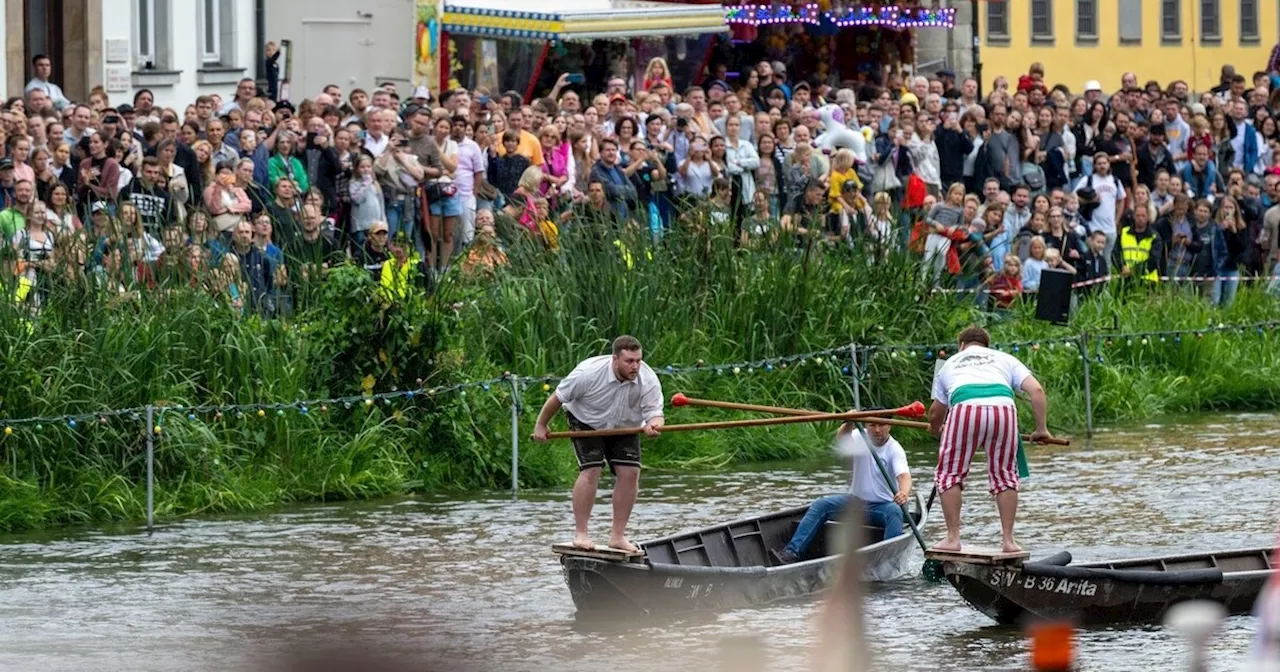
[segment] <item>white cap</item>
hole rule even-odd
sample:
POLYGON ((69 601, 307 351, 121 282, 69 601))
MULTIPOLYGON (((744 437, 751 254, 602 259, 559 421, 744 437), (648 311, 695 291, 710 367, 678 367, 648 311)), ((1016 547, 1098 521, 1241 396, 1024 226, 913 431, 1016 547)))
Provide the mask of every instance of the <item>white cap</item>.
POLYGON ((1095 91, 1102 91, 1102 88, 1098 80, 1090 80, 1085 83, 1084 88, 1084 92, 1095 91))
POLYGON ((412 98, 416 99, 430 99, 431 97, 429 89, 425 86, 419 86, 414 90, 412 98))

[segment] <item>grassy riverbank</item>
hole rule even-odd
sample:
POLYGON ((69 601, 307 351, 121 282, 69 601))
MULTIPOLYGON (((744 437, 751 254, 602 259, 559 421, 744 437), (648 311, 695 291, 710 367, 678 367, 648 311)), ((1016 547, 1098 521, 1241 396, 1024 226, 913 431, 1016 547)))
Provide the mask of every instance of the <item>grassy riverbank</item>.
MULTIPOLYGON (((1001 319, 977 312, 963 297, 929 292, 910 259, 896 256, 871 264, 865 252, 800 250, 790 247, 736 250, 726 235, 673 234, 657 249, 642 239, 625 241, 626 255, 612 243, 569 231, 557 256, 518 243, 496 281, 448 279, 434 297, 387 306, 374 299, 369 280, 359 271, 335 271, 318 300, 286 322, 234 319, 225 305, 182 289, 113 302, 71 288, 55 293, 29 329, 13 306, 0 308, 0 417, 50 417, 159 403, 166 407, 157 441, 157 515, 163 519, 216 511, 251 510, 291 501, 373 497, 403 492, 504 487, 510 479, 510 401, 508 385, 374 404, 246 413, 187 413, 176 406, 276 403, 437 385, 489 378, 507 371, 529 376, 562 375, 583 357, 604 352, 617 333, 636 334, 653 366, 706 364, 705 368, 663 378, 664 392, 723 399, 827 409, 851 406, 849 357, 722 370, 712 365, 797 354, 846 345, 940 344, 969 322, 989 324, 997 341, 1026 343, 1095 333, 1100 353, 1091 348, 1095 422, 1126 422, 1178 411, 1274 407, 1280 397, 1280 364, 1272 331, 1193 334, 1209 325, 1280 321, 1280 305, 1258 291, 1243 291, 1233 306, 1220 312, 1181 292, 1117 293, 1084 302, 1068 328, 1035 321, 1026 306, 1001 319), (1105 332, 1140 332, 1183 329, 1187 336, 1128 340, 1105 332)), ((144 422, 126 415, 70 426, 61 421, 20 424, 0 440, 0 530, 141 518, 145 501, 144 422)), ((658 469, 711 469, 733 462, 814 456, 826 450, 826 428, 792 426, 763 430, 674 435, 646 442, 647 462, 658 469)), ((1084 426, 1082 370, 1078 349, 1046 342, 1019 351, 1050 389, 1052 424, 1072 432, 1084 426)), ((861 390, 864 403, 898 404, 927 397, 933 363, 923 349, 869 354, 861 390)), ((563 486, 574 472, 566 444, 538 445, 522 440, 520 473, 523 487, 563 486)), ((538 383, 524 386, 522 432, 526 435, 547 391, 538 383)), ((735 416, 683 408, 670 414, 670 423, 735 416)))

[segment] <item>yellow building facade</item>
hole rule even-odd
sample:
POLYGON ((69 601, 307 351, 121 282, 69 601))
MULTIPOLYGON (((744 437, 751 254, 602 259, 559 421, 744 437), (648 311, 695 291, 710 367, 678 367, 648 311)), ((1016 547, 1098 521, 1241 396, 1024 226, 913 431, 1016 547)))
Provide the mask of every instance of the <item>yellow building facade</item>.
POLYGON ((1108 94, 1118 90, 1123 73, 1135 72, 1140 86, 1153 79, 1165 86, 1176 80, 1185 80, 1193 91, 1204 91, 1218 85, 1221 66, 1231 64, 1246 78, 1265 67, 1280 28, 1280 0, 981 0, 979 8, 984 91, 988 91, 997 76, 1006 76, 1013 87, 1032 61, 1044 64, 1047 84, 1064 83, 1074 93, 1082 92, 1085 81, 1097 79, 1108 94))

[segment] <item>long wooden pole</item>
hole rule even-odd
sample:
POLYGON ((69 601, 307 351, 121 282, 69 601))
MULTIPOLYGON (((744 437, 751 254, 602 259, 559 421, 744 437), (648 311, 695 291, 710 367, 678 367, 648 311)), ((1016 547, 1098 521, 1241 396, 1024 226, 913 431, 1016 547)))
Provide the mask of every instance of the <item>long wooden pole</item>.
MULTIPOLYGON (((672 397, 672 404, 677 407, 687 405, 766 413, 796 417, 810 415, 821 414, 813 410, 719 401, 691 398, 678 393, 672 397)), ((918 429, 928 430, 929 426, 928 422, 905 420, 886 417, 874 417, 878 414, 884 414, 888 411, 869 411, 869 418, 874 418, 874 423, 918 429)), ((1055 437, 1043 442, 1044 444, 1067 446, 1071 445, 1069 440, 1055 437)), ((1022 438, 1030 442, 1030 435, 1024 434, 1022 438)))
MULTIPOLYGON (((666 426, 661 428, 661 433, 725 429, 803 423, 852 420, 868 418, 875 418, 886 415, 903 415, 915 417, 921 417, 924 412, 923 404, 917 401, 910 405, 895 409, 866 412, 851 412, 827 414, 806 414, 789 417, 698 423, 666 426)), ((568 438, 583 438, 634 435, 644 432, 642 426, 601 430, 583 430, 548 433, 547 439, 568 438)))

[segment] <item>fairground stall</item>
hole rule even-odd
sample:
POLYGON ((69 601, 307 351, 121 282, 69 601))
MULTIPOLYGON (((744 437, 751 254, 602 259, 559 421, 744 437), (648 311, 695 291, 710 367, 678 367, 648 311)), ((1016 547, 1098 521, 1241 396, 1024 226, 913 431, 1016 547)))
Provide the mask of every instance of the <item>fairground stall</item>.
POLYGON ((954 27, 955 10, 915 4, 878 4, 819 0, 806 3, 725 4, 726 23, 732 30, 729 48, 723 48, 716 54, 715 65, 723 64, 729 75, 761 60, 779 61, 787 65, 791 81, 838 83, 863 80, 871 73, 887 67, 895 71, 914 64, 916 30, 921 29, 949 29, 954 27))
POLYGON ((728 33, 723 6, 626 0, 552 0, 514 3, 509 0, 444 0, 440 13, 423 9, 431 0, 419 0, 419 79, 433 88, 460 86, 493 92, 516 90, 529 96, 549 90, 562 72, 581 76, 590 89, 601 90, 610 77, 622 76, 632 83, 640 82, 651 58, 665 58, 678 91, 700 79, 714 44, 728 33), (433 50, 439 62, 431 63, 433 50))

